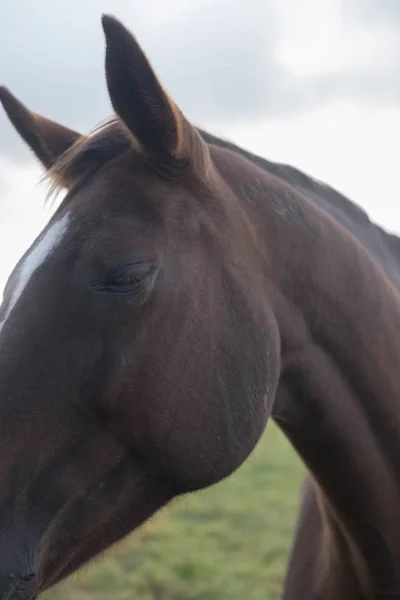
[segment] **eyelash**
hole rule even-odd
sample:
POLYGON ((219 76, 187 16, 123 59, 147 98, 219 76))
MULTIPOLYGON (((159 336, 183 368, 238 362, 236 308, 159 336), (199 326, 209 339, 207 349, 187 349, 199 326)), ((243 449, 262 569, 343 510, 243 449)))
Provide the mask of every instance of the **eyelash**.
POLYGON ((141 265, 140 264, 123 267, 119 271, 130 270, 130 272, 124 273, 118 273, 118 271, 108 274, 105 279, 95 283, 93 287, 95 291, 126 292, 134 291, 141 288, 140 287, 154 270, 154 265, 145 264, 141 265))
POLYGON ((135 274, 123 275, 115 277, 114 281, 109 282, 111 285, 122 286, 131 286, 136 285, 142 282, 148 275, 148 271, 140 274, 135 274))

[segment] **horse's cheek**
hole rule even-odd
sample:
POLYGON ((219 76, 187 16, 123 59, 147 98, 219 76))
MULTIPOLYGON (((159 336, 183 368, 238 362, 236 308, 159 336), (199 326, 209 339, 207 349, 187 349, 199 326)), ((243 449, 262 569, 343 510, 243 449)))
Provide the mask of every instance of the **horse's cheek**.
POLYGON ((249 330, 239 319, 241 345, 236 342, 238 331, 233 331, 232 340, 227 332, 223 333, 213 353, 203 353, 195 358, 202 361, 201 367, 196 370, 197 376, 193 377, 189 363, 192 357, 188 357, 186 363, 188 367, 186 373, 181 373, 178 389, 166 374, 158 393, 148 397, 148 401, 139 403, 145 407, 146 416, 141 422, 147 421, 151 447, 156 448, 157 458, 164 471, 176 479, 183 491, 202 488, 220 481, 234 472, 246 459, 256 446, 270 417, 280 370, 279 338, 275 330, 276 324, 265 316, 257 322, 258 328, 249 330))

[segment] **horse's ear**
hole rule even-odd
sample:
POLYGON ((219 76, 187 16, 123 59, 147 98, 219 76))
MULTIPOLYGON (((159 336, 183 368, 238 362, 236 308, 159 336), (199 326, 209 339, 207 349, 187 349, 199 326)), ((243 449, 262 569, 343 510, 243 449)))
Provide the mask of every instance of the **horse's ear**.
POLYGON ((153 70, 151 65, 134 36, 113 16, 103 15, 102 24, 106 40, 106 55, 105 64, 107 85, 112 105, 116 113, 132 134, 141 151, 154 158, 179 159, 195 159, 197 167, 199 163, 206 164, 208 155, 208 149, 195 128, 186 119, 172 100, 164 90, 153 70))
POLYGON ((11 122, 24 140, 44 166, 48 170, 56 159, 60 157, 65 151, 81 137, 80 134, 31 111, 26 107, 5 87, 0 87, 0 100, 11 122))

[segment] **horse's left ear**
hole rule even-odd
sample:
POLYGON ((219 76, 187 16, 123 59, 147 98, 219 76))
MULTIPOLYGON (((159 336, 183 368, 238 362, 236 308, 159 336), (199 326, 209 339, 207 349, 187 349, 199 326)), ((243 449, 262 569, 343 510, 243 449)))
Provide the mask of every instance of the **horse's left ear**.
POLYGON ((125 124, 143 153, 156 160, 184 160, 195 163, 196 167, 208 165, 209 159, 208 145, 203 141, 195 127, 191 125, 165 91, 155 74, 148 60, 134 36, 113 16, 103 15, 102 24, 106 40, 106 58, 105 62, 107 85, 112 105, 117 115, 125 124))
POLYGON ((40 115, 31 111, 10 92, 6 87, 0 86, 0 100, 12 124, 46 169, 49 169, 56 160, 80 138, 80 134, 40 115))

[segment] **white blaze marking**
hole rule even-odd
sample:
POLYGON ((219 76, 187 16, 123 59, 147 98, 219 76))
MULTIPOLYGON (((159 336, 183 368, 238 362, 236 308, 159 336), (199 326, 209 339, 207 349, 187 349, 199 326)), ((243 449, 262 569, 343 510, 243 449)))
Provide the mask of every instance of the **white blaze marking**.
POLYGON ((48 256, 52 253, 59 243, 67 229, 69 218, 67 213, 64 217, 55 223, 50 228, 27 256, 19 269, 19 278, 11 297, 6 313, 0 325, 0 331, 22 294, 24 289, 34 273, 45 261, 48 256))

